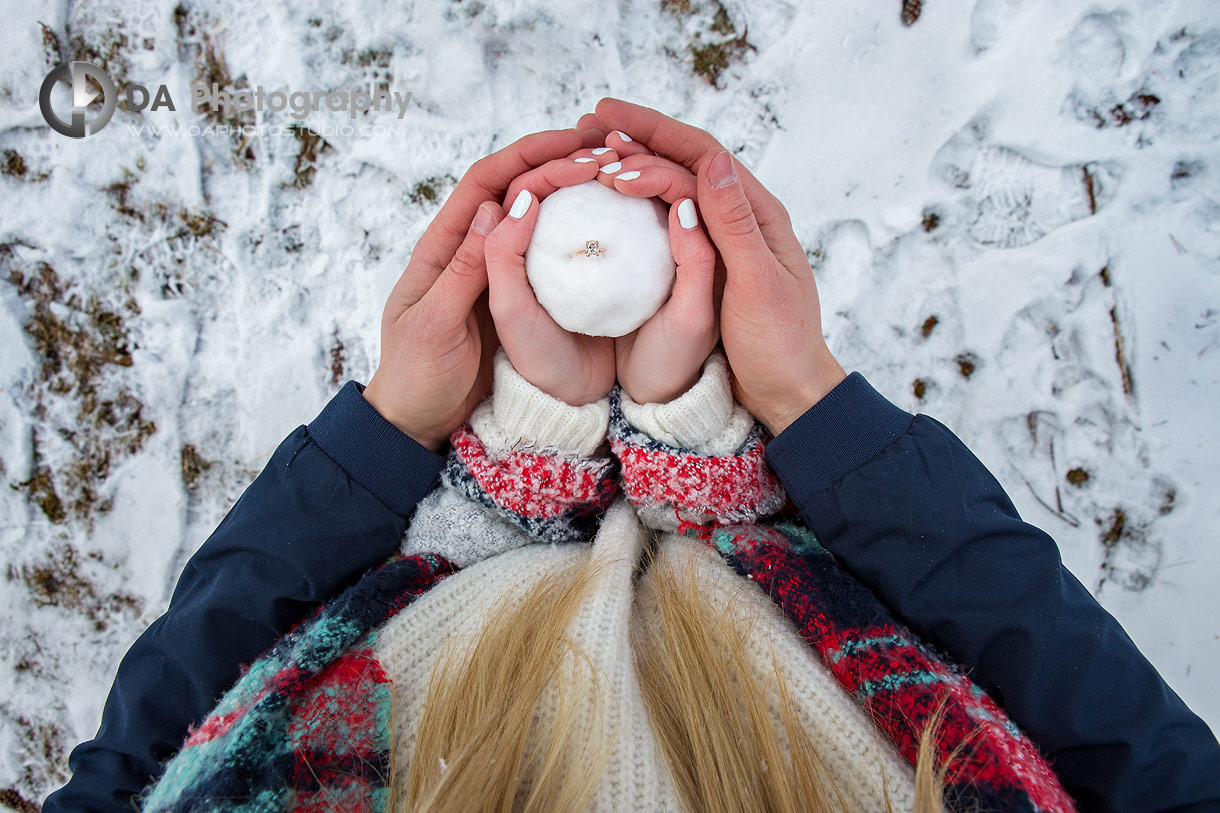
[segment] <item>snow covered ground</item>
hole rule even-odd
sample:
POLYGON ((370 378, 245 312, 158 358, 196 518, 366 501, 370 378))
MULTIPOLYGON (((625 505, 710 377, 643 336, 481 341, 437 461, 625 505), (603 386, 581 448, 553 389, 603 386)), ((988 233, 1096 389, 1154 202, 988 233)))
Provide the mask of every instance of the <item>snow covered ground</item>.
POLYGON ((180 569, 287 433, 312 417, 347 378, 367 381, 377 359, 380 306, 426 224, 469 163, 529 131, 569 124, 607 93, 649 104, 715 132, 787 205, 817 272, 831 348, 901 406, 933 415, 957 431, 1002 481, 1024 516, 1056 537, 1069 567, 1119 619, 1167 680, 1215 728, 1220 728, 1220 495, 1220 374, 1220 11, 1211 0, 925 0, 920 16, 904 26, 898 0, 866 3, 686 0, 563 2, 316 3, 308 13, 287 2, 105 0, 41 3, 0 2, 0 394, 0 608, 0 802, 24 811, 65 778, 66 750, 93 733, 116 663, 129 644, 165 607, 180 569), (381 81, 414 94, 403 120, 385 112, 358 120, 400 130, 344 134, 347 113, 311 112, 300 131, 286 111, 219 122, 192 109, 188 86, 197 79, 273 90, 351 90, 381 81), (36 93, 49 68, 73 57, 99 63, 120 83, 167 84, 178 109, 116 114, 105 130, 80 141, 55 134, 40 117, 36 93), (251 137, 148 129, 236 123, 270 125, 251 137))

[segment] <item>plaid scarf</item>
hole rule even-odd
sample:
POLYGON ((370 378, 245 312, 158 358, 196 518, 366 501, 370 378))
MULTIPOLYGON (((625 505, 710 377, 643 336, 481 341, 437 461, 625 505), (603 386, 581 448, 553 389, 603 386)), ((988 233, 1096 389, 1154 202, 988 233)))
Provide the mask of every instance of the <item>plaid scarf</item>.
POLYGON ((699 533, 737 573, 751 580, 781 608, 845 690, 854 695, 907 761, 915 765, 921 734, 938 708, 943 716, 935 735, 936 765, 949 765, 944 781, 944 799, 949 810, 1072 811, 1075 806, 1040 753, 991 698, 980 689, 945 655, 937 654, 891 615, 866 587, 853 579, 801 522, 725 526, 699 533))
POLYGON ((142 804, 145 811, 236 811, 266 813, 273 811, 340 810, 352 813, 388 810, 390 684, 370 650, 380 626, 454 570, 442 557, 426 556, 396 557, 371 572, 280 641, 245 673, 200 726, 193 731, 142 804))

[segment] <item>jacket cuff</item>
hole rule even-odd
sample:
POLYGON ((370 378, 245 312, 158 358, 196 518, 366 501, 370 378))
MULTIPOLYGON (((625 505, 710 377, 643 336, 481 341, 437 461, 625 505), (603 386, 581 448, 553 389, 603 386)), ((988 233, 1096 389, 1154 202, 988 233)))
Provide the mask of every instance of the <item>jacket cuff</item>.
POLYGON ((352 479, 399 516, 408 516, 420 500, 432 489, 445 462, 444 457, 424 447, 385 419, 363 396, 364 386, 350 379, 306 428, 310 438, 352 479))
POLYGON ((765 452, 767 462, 780 479, 797 508, 802 510, 812 497, 838 482, 849 473, 875 457, 908 431, 915 416, 894 405, 872 387, 861 373, 853 372, 830 392, 768 443, 765 452))
POLYGON ((634 402, 624 389, 620 391, 623 415, 628 422, 644 433, 669 445, 707 456, 722 456, 731 454, 743 444, 755 421, 746 409, 734 401, 729 380, 727 360, 721 351, 715 350, 705 362, 700 378, 690 389, 670 402, 641 404, 634 402))
POLYGON ((587 405, 573 406, 546 393, 532 384, 517 372, 502 347, 497 350, 494 361, 493 395, 476 407, 468 422, 486 449, 495 452, 508 452, 523 449, 569 456, 589 457, 604 443, 609 419, 609 397, 587 405))

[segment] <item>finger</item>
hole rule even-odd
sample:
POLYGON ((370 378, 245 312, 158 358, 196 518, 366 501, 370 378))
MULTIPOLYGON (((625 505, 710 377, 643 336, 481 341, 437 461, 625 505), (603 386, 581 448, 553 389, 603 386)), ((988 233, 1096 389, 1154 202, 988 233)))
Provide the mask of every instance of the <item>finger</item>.
MULTIPOLYGON (((666 116, 653 109, 612 98, 603 98, 597 105, 597 116, 602 126, 628 133, 637 142, 642 143, 655 152, 678 162, 697 173, 701 172, 714 156, 725 149, 710 133, 666 116)), ((779 249, 785 233, 791 231, 790 219, 782 205, 748 170, 739 165, 742 184, 759 224, 769 240, 774 240, 779 249)))
POLYGON ((623 162, 623 170, 611 176, 605 176, 605 182, 624 194, 637 197, 659 197, 667 203, 674 204, 684 198, 694 198, 697 193, 697 177, 684 167, 654 156, 634 156, 623 162), (658 163, 643 163, 651 160, 658 163))
MULTIPOLYGON (((622 166, 617 153, 611 147, 601 146, 591 150, 590 154, 598 163, 600 168, 609 167, 608 172, 613 172, 622 166)), ((609 183, 603 179, 607 176, 599 171, 597 178, 603 182, 609 183)))
POLYGON ((588 158, 600 166, 619 160, 617 155, 611 148, 600 146, 596 146, 591 148, 583 148, 572 153, 568 157, 574 160, 582 158, 588 158))
POLYGON ((538 302, 526 275, 524 255, 529 245, 538 212, 538 202, 528 189, 522 189, 512 203, 508 215, 501 221, 487 238, 484 248, 489 284, 489 307, 502 342, 536 326, 553 321, 538 302))
POLYGON ((590 155, 599 163, 599 171, 596 176, 597 180, 613 189, 612 174, 623 167, 616 152, 611 147, 599 147, 591 150, 590 155))
POLYGON ((666 303, 667 316, 673 319, 696 336, 713 329, 716 321, 713 299, 716 259, 715 249, 700 223, 694 201, 686 197, 670 207, 669 218, 669 235, 670 247, 677 267, 674 287, 670 298, 666 303))
POLYGON ((609 146, 591 150, 591 154, 600 162, 600 169, 596 177, 598 181, 613 189, 613 175, 623 169, 623 165, 619 155, 615 149, 609 146))
MULTIPOLYGON (((638 172, 651 167, 662 167, 690 175, 693 181, 694 174, 683 165, 667 158, 650 153, 640 153, 623 158, 620 162, 621 168, 611 168, 616 171, 612 174, 599 175, 599 179, 608 185, 613 187, 618 173, 638 172)), ((674 202, 684 195, 678 195, 672 200, 666 202, 674 202)), ((631 175, 627 180, 632 180, 638 176, 631 175)), ((694 194, 693 190, 690 194, 694 194)))
POLYGON ((727 151, 722 151, 704 166, 698 177, 698 198, 700 211, 709 234, 723 258, 731 281, 738 278, 761 284, 770 284, 769 275, 774 273, 779 265, 760 230, 753 208, 737 172, 737 163, 727 151))
POLYGON ((682 164, 696 172, 724 147, 706 131, 671 118, 653 109, 612 98, 604 98, 596 104, 597 116, 601 126, 629 134, 633 141, 682 164))
POLYGON ((386 307, 387 316, 395 318, 420 299, 448 264, 465 238, 476 210, 485 200, 499 201, 513 179, 533 168, 572 152, 582 145, 582 137, 576 130, 556 130, 527 135, 499 151, 477 161, 469 168, 425 231, 412 253, 411 261, 391 292, 386 307))
POLYGON ((636 141, 627 134, 618 130, 613 130, 605 136, 605 145, 612 148, 622 157, 634 155, 652 155, 653 153, 646 145, 636 141))
POLYGON ((595 113, 587 113, 580 116, 576 127, 580 131, 593 130, 597 130, 605 133, 607 130, 601 124, 595 113))
POLYGON ((624 166, 628 169, 642 169, 648 167, 661 167, 687 173, 694 177, 694 173, 683 165, 668 158, 651 153, 633 155, 623 159, 624 166))
POLYGON ((610 147, 603 146, 591 149, 591 155, 597 159, 600 165, 604 166, 611 163, 618 162, 619 158, 618 154, 610 147))
POLYGON ((537 168, 524 173, 516 178, 509 185, 503 203, 507 208, 515 201, 522 190, 529 189, 537 199, 543 199, 560 188, 579 184, 592 180, 598 172, 599 165, 598 159, 592 156, 579 155, 575 158, 564 158, 551 161, 537 168))
POLYGON ((582 146, 589 148, 604 146, 605 143, 606 131, 598 126, 596 121, 596 117, 592 115, 592 124, 588 125, 582 123, 592 114, 587 114, 582 117, 576 128, 582 137, 582 146))
POLYGON ((486 202, 477 209, 471 228, 452 260, 420 302, 434 308, 442 315, 443 324, 459 324, 470 315, 476 301, 488 286, 487 268, 484 249, 486 238, 504 217, 501 207, 492 202, 486 202))
POLYGON ((597 157, 603 161, 595 178, 604 185, 614 188, 614 175, 623 170, 623 166, 622 161, 618 159, 617 154, 611 151, 597 157), (613 160, 603 160, 608 158, 613 158, 613 160))

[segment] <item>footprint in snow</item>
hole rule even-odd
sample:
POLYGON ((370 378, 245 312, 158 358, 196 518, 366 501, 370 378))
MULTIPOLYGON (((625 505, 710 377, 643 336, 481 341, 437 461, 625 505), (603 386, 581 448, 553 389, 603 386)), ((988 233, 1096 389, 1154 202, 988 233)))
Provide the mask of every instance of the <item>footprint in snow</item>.
POLYGON ((1025 0, 977 0, 972 11, 970 22, 971 43, 976 54, 984 52, 1001 40, 1005 32, 1012 24, 1021 11, 1025 0))
POLYGON ((1117 185, 1117 174, 1111 167, 1097 163, 1050 165, 1035 161, 1007 146, 986 143, 977 124, 956 135, 939 150, 933 161, 932 172, 946 183, 967 193, 969 233, 979 243, 1005 248, 1025 246, 1067 225, 1096 213, 1112 198, 1117 185))

